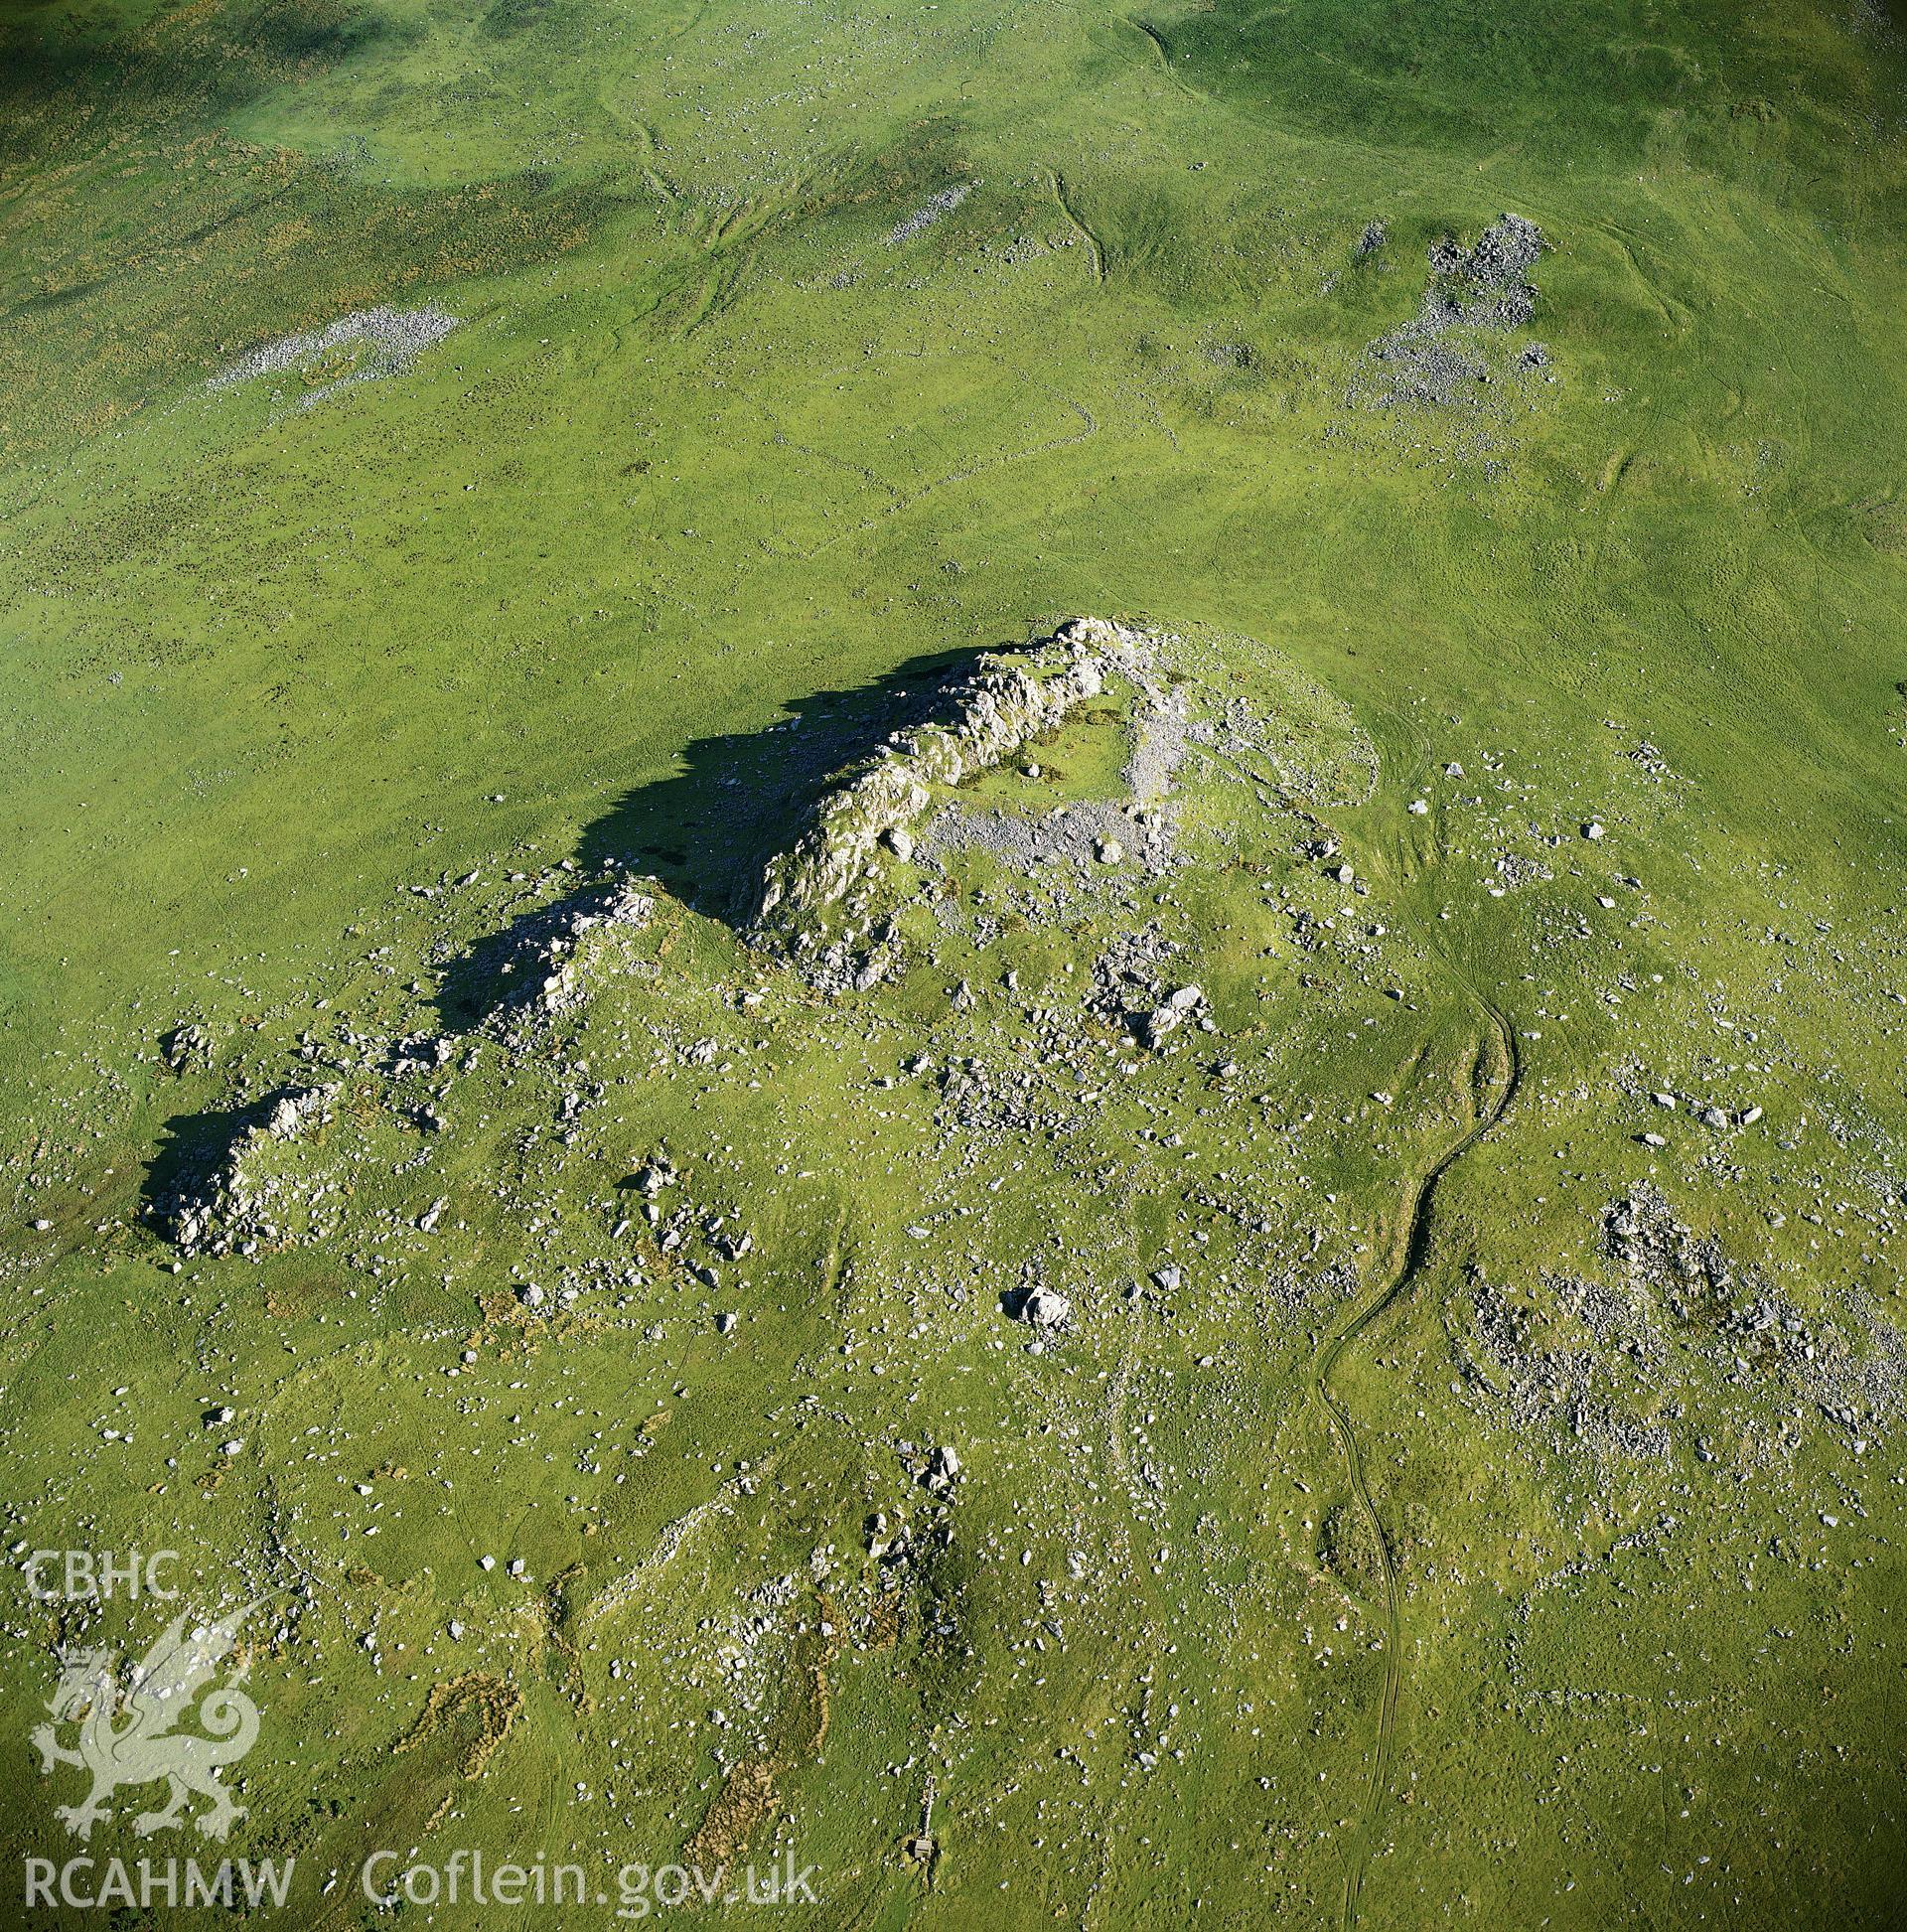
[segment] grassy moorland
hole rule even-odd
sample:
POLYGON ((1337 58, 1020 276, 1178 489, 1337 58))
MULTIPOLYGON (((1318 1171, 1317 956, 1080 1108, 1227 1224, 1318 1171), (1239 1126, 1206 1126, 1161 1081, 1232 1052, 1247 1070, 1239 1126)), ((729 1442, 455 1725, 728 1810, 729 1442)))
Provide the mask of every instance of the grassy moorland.
MULTIPOLYGON (((0 32, 0 1479, 9 1550, 171 1551, 195 1608, 244 1602, 259 1740, 226 1780, 248 1810, 223 1851, 298 1859, 292 1924, 381 1923, 357 1880, 367 1853, 581 1861, 614 1901, 623 1864, 811 1862, 814 1926, 1765 1926, 1896 1923, 1902 1790, 1907 958, 1907 39, 1875 0, 1282 6, 541 0, 13 5, 0 32), (898 965, 863 988, 824 986, 749 930, 750 890, 830 783, 971 665, 1081 612, 1154 635, 1149 691, 1128 679, 931 805, 937 831, 876 864, 898 965), (1139 832, 1140 754, 1181 720, 1139 832), (1493 267, 1509 214, 1541 237, 1524 268, 1493 267), (1113 812, 1138 828, 1110 853, 1064 841, 1113 812), (642 918, 583 926, 634 875, 642 918), (1036 1286, 1068 1306, 1050 1329, 1013 1313, 1036 1286), (1185 987, 1185 1023, 1150 1037, 1151 1004, 1185 987)), ((193 1833, 137 1838, 131 1788, 82 1849, 54 1814, 84 1782, 27 1749, 69 1646, 141 1656, 165 1620, 150 1600, 39 1601, 10 1567, 0 1633, 7 1899, 24 1859, 219 1854, 193 1833)), ((570 1926, 590 1913, 439 1902, 415 1923, 570 1926)))

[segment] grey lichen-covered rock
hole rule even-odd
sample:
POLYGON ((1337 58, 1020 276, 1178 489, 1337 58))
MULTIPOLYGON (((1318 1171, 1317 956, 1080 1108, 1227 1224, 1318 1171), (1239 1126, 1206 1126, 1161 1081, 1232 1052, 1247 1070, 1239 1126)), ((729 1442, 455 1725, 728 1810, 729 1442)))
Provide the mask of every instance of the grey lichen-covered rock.
POLYGON ((603 929, 647 927, 655 910, 655 897, 640 884, 626 881, 609 888, 599 899, 570 909, 557 933, 543 947, 528 1001, 541 1014, 554 1015, 570 1009, 584 994, 588 966, 596 949, 588 937, 603 929))
POLYGON ((1067 1297, 1053 1290, 1042 1287, 1034 1290, 1026 1299, 1023 1310, 1023 1319, 1031 1326, 1041 1329, 1057 1328, 1068 1322, 1072 1313, 1072 1304, 1067 1297))
POLYGON ((297 1133, 308 1117, 322 1117, 332 1097, 337 1091, 335 1087, 293 1090, 278 1097, 273 1103, 266 1123, 266 1130, 277 1139, 289 1139, 297 1133))
POLYGON ((163 1061, 170 1071, 178 1075, 210 1068, 213 1057, 213 1043, 211 1034, 205 1025, 195 1020, 182 1022, 169 1031, 160 1041, 160 1050, 163 1061))
POLYGON ((1075 618, 1050 639, 1022 654, 988 654, 973 674, 951 693, 949 717, 897 732, 875 757, 847 771, 816 807, 813 821, 793 846, 768 862, 752 930, 757 942, 794 954, 817 949, 824 938, 824 914, 848 895, 880 857, 883 844, 892 858, 904 862, 914 851, 913 823, 932 804, 934 787, 950 787, 1003 762, 1104 688, 1108 674, 1137 663, 1146 646, 1144 634, 1099 618, 1075 618))
POLYGON ((182 1256, 219 1255, 247 1251, 247 1245, 270 1236, 267 1192, 255 1188, 247 1174, 247 1157, 265 1142, 292 1139, 309 1127, 327 1121, 340 1087, 334 1085, 280 1090, 243 1111, 223 1157, 195 1182, 181 1189, 170 1205, 167 1217, 170 1235, 182 1256))

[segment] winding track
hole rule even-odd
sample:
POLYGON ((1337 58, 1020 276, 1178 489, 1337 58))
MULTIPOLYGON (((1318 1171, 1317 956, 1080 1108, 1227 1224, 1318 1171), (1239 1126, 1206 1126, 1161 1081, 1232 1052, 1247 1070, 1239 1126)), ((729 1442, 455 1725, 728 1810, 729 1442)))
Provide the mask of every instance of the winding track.
POLYGON ((1471 1126, 1421 1173, 1405 1197, 1391 1250, 1391 1263, 1374 1297, 1348 1318, 1319 1354, 1313 1384, 1345 1465, 1348 1482, 1379 1550, 1385 1591, 1386 1663, 1377 1741, 1363 1815, 1347 1849, 1342 1913, 1343 1932, 1354 1932, 1364 1881, 1388 1788, 1402 1671, 1400 1615, 1395 1556, 1368 1486, 1361 1449, 1349 1409, 1331 1387, 1332 1374, 1347 1348, 1407 1291, 1420 1270, 1428 1246, 1434 1192, 1440 1178, 1498 1122, 1515 1094, 1520 1072, 1514 1032, 1504 1014, 1482 994, 1471 991, 1487 1022, 1465 1074, 1475 1108, 1471 1126))
MULTIPOLYGON (((1395 1555, 1368 1487, 1361 1449, 1349 1409, 1331 1389, 1332 1374, 1347 1349, 1410 1288, 1421 1269, 1428 1248, 1435 1189, 1441 1177, 1503 1118, 1517 1091, 1522 1070, 1513 1027, 1504 1012, 1453 966, 1433 942, 1426 949, 1442 961, 1482 1015, 1484 1026, 1462 1075, 1473 1105, 1471 1124, 1416 1179, 1404 1196, 1382 1280, 1371 1300, 1351 1314, 1319 1352, 1312 1384, 1344 1462, 1349 1486, 1376 1542, 1385 1586, 1386 1666, 1376 1744, 1363 1815, 1347 1848, 1341 1923, 1344 1932, 1355 1932, 1362 1891, 1388 1788, 1402 1676, 1401 1625, 1395 1555)), ((1323 834, 1332 830, 1309 807, 1290 793, 1280 775, 1261 772, 1221 750, 1214 755, 1323 834)), ((1373 871, 1399 886, 1419 867, 1407 858, 1394 869, 1374 858, 1373 871)))

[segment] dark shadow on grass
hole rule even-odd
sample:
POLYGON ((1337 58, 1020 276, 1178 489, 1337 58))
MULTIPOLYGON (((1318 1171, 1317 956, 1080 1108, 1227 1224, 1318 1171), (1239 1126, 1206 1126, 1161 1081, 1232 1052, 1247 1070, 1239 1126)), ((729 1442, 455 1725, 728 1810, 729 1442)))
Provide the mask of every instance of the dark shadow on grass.
POLYGON ((188 9, 161 10, 139 24, 122 23, 111 13, 0 0, 0 155, 19 159, 102 147, 111 133, 137 127, 182 138, 213 130, 271 91, 376 51, 396 52, 419 31, 373 8, 340 9, 320 0, 270 0, 250 12, 236 34, 228 16, 188 9))
POLYGON ((633 790, 584 830, 575 855, 582 884, 556 900, 526 911, 450 963, 433 1001, 445 1030, 464 1031, 533 990, 542 976, 533 964, 550 942, 573 929, 576 919, 608 905, 620 874, 656 875, 674 898, 739 930, 754 913, 766 861, 800 837, 831 776, 876 750, 889 734, 944 711, 946 691, 969 672, 978 653, 964 650, 919 657, 865 687, 821 691, 792 703, 789 720, 760 730, 706 737, 685 747, 678 774, 633 790))
MULTIPOLYGON (((868 686, 818 692, 792 703, 788 720, 764 729, 694 740, 682 754, 678 774, 633 790, 584 830, 575 854, 578 884, 557 899, 529 909, 450 962, 433 1001, 444 1032, 463 1032, 533 993, 542 980, 539 959, 552 940, 575 931, 577 919, 608 906, 630 873, 653 875, 680 902, 739 929, 752 917, 767 860, 799 838, 832 776, 875 751, 890 733, 946 712, 945 694, 971 671, 977 652, 954 651, 914 659, 868 686)), ((263 1127, 288 1089, 279 1086, 251 1104, 170 1116, 141 1184, 141 1217, 168 1240, 252 1129, 263 1127)))

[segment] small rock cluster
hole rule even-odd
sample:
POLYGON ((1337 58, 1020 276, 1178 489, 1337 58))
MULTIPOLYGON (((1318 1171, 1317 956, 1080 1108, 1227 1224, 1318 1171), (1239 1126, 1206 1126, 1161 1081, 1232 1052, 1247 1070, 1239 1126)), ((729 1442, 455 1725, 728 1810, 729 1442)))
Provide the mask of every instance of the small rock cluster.
POLYGON ((173 1240, 182 1256, 222 1255, 239 1251, 268 1233, 269 1194, 248 1182, 245 1157, 267 1140, 289 1140, 311 1126, 327 1122, 338 1086, 282 1089, 247 1110, 224 1155, 204 1179, 174 1200, 169 1218, 173 1240))
MULTIPOLYGON (((1466 252, 1452 235, 1441 238, 1429 251, 1430 278, 1417 315, 1370 346, 1351 399, 1372 408, 1387 409, 1407 404, 1445 405, 1478 399, 1478 391, 1490 383, 1494 372, 1479 340, 1480 332, 1501 332, 1526 327, 1533 318, 1539 292, 1527 277, 1545 244, 1536 224, 1507 212, 1466 252)), ((1530 344, 1516 360, 1521 369, 1540 368, 1549 358, 1540 344, 1530 344)))

